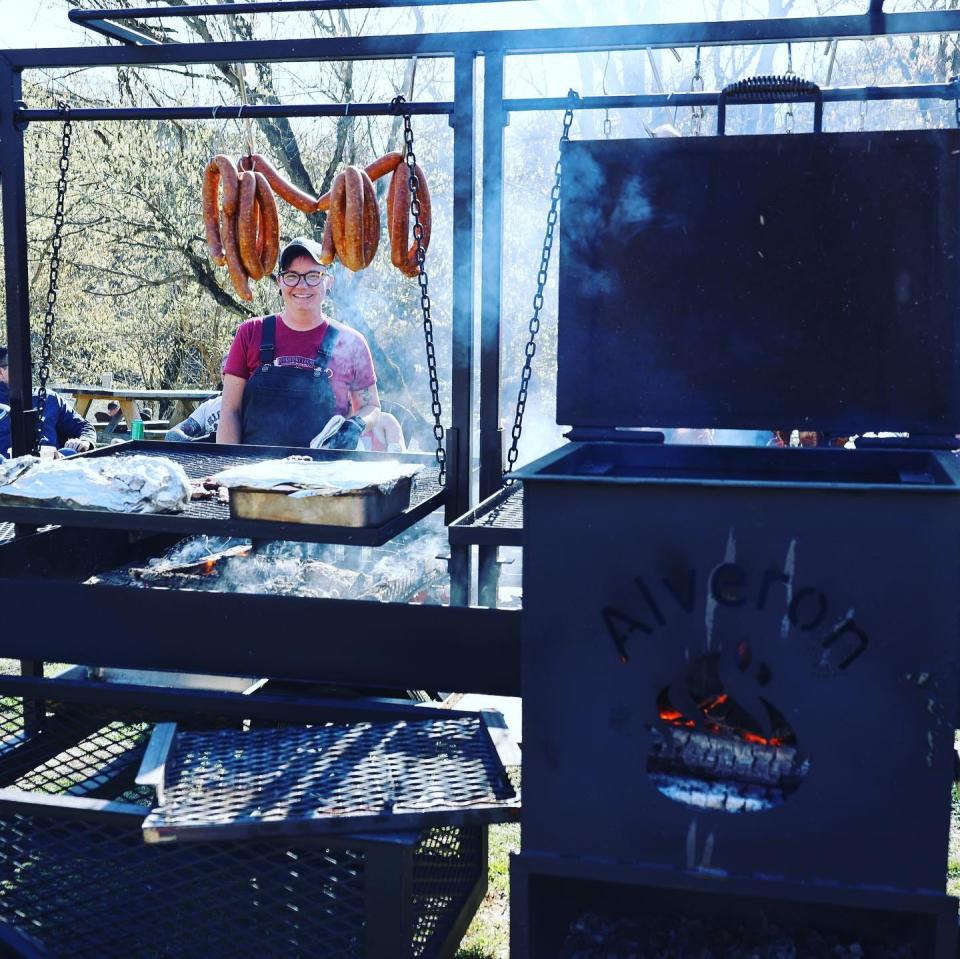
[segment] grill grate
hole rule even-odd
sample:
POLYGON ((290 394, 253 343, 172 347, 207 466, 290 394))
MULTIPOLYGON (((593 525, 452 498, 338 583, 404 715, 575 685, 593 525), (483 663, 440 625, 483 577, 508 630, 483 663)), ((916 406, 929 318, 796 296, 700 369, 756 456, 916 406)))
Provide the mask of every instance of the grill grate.
POLYGON ((450 543, 464 545, 495 546, 522 546, 523 520, 523 486, 518 482, 502 489, 478 505, 475 509, 456 520, 449 528, 450 543))
MULTIPOLYGON (((388 954, 416 959, 453 954, 449 939, 466 907, 475 903, 485 875, 483 828, 440 826, 400 842, 374 843, 352 837, 317 842, 266 838, 152 845, 143 843, 142 818, 131 805, 122 812, 94 812, 84 809, 32 807, 19 802, 0 801, 0 942, 16 941, 53 957, 104 959, 229 956, 247 959, 277 956, 317 959, 381 959, 370 953, 369 933, 396 921, 393 904, 370 895, 370 886, 412 896, 406 928, 396 927, 398 947, 388 954)), ((176 718, 211 728, 226 721, 213 716, 173 716, 136 711, 47 704, 43 732, 29 736, 18 699, 0 698, 0 770, 4 784, 51 796, 97 796, 147 807, 153 803, 153 790, 130 786, 146 737, 155 722, 176 718)))
POLYGON ((411 932, 412 956, 418 959, 431 953, 431 945, 445 939, 457 917, 458 912, 476 884, 476 863, 485 860, 481 829, 446 826, 430 830, 423 835, 414 853, 413 882, 414 921, 411 932))
POLYGON ((457 717, 452 719, 327 725, 323 727, 177 734, 166 775, 163 802, 144 822, 145 833, 150 840, 315 832, 327 834, 387 824, 392 828, 517 818, 516 795, 480 717, 457 717))
MULTIPOLYGON (((23 523, 53 522, 69 525, 179 533, 322 542, 380 546, 442 505, 444 493, 438 481, 439 469, 433 459, 406 453, 405 458, 424 462, 424 469, 413 479, 410 506, 404 513, 379 527, 360 528, 231 519, 228 506, 216 500, 192 501, 181 514, 140 514, 27 506, 0 506, 0 517, 23 523)), ((186 444, 130 442, 100 449, 87 455, 91 457, 140 455, 164 457, 180 464, 191 480, 199 480, 231 467, 264 460, 282 458, 292 454, 310 456, 317 460, 336 458, 325 452, 281 447, 246 447, 243 452, 218 452, 216 444, 186 444)), ((342 454, 340 458, 361 458, 342 454)))

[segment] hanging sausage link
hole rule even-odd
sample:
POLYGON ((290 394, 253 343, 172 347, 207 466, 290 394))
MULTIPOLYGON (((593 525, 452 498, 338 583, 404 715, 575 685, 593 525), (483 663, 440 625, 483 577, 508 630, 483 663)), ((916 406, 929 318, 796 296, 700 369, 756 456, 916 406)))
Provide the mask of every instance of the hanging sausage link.
MULTIPOLYGON (((387 202, 387 231, 391 248, 391 260, 406 276, 418 276, 417 237, 410 241, 410 174, 401 152, 395 151, 381 157, 364 167, 348 166, 336 176, 330 190, 318 199, 291 185, 261 154, 245 154, 235 166, 231 158, 219 153, 207 164, 203 175, 202 206, 206 238, 212 262, 227 266, 234 289, 243 300, 253 300, 250 283, 269 275, 275 267, 279 248, 279 221, 275 194, 305 213, 328 212, 322 243, 321 261, 325 266, 338 259, 353 272, 369 267, 379 247, 381 227, 380 213, 373 181, 392 173, 387 202)), ((425 252, 431 233, 431 210, 429 190, 423 170, 415 164, 421 235, 419 239, 420 249, 425 252)))

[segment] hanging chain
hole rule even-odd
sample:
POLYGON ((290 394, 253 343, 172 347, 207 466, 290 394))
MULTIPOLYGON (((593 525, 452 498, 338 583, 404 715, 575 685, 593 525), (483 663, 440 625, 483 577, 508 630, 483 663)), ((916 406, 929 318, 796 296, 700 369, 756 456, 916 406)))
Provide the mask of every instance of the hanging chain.
MULTIPOLYGON (((604 110, 603 133, 605 139, 610 139, 612 132, 612 122, 609 107, 604 110)), ((606 85, 606 81, 607 71, 610 63, 611 53, 609 50, 606 57, 601 83, 603 96, 607 97, 608 93, 606 85)))
POLYGON ((518 446, 522 433, 522 427, 532 369, 532 363, 536 350, 536 338, 541 325, 540 314, 544 301, 544 294, 558 213, 562 175, 562 154, 563 144, 569 141, 569 134, 574 115, 574 105, 580 98, 577 92, 570 90, 568 95, 572 105, 567 108, 564 115, 562 132, 558 147, 559 154, 555 166, 555 178, 551 193, 551 203, 548 213, 539 269, 537 275, 537 288, 533 300, 533 311, 529 323, 529 338, 525 348, 525 358, 522 370, 511 436, 511 444, 507 454, 507 464, 505 472, 505 482, 509 484, 514 480, 510 477, 518 457, 518 446))
MULTIPOLYGON (((702 93, 704 90, 704 82, 701 70, 701 48, 697 45, 695 59, 695 69, 691 84, 691 93, 702 93)), ((701 136, 703 120, 705 113, 703 104, 692 106, 693 131, 694 136, 701 136)))
MULTIPOLYGON (((413 235, 416 245, 417 276, 419 285, 431 399, 431 408, 434 419, 433 432, 437 444, 435 454, 439 469, 438 483, 443 487, 446 477, 446 452, 443 444, 444 436, 434 340, 430 298, 428 290, 428 277, 425 266, 426 249, 423 243, 424 230, 420 219, 421 207, 419 196, 419 179, 416 173, 416 160, 410 113, 404 113, 404 160, 408 169, 410 197, 410 209, 413 220, 413 235)), ((393 108, 398 109, 406 100, 401 94, 392 101, 393 108)))
MULTIPOLYGON (((785 133, 790 134, 794 132, 794 128, 795 120, 792 102, 788 102, 784 118, 784 123, 785 133)), ((788 42, 787 47, 787 67, 785 73, 788 76, 794 76, 792 53, 792 44, 788 42)))
POLYGON ((59 163, 60 174, 57 186, 57 194, 50 262, 49 281, 38 375, 37 408, 37 446, 41 445, 44 435, 44 416, 47 393, 46 385, 49 377, 52 354, 52 345, 58 289, 60 262, 61 235, 65 220, 64 215, 72 131, 69 103, 61 99, 58 103, 58 111, 63 118, 62 151, 59 163))

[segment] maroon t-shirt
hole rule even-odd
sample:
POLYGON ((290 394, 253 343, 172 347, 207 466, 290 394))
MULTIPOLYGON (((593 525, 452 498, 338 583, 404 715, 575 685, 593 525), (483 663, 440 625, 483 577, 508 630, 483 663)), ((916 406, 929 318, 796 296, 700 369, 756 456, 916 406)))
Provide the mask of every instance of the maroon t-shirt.
MULTIPOLYGON (((285 325, 281 317, 277 316, 275 341, 274 364, 278 366, 293 366, 306 369, 313 369, 318 348, 322 342, 329 325, 339 331, 329 362, 332 375, 330 380, 336 402, 336 412, 347 416, 350 409, 349 392, 368 388, 376 383, 376 375, 367 341, 358 331, 332 320, 327 320, 317 327, 307 331, 297 331, 285 325)), ((259 357, 264 317, 247 320, 238 328, 224 367, 224 373, 248 379, 259 365, 259 357)))

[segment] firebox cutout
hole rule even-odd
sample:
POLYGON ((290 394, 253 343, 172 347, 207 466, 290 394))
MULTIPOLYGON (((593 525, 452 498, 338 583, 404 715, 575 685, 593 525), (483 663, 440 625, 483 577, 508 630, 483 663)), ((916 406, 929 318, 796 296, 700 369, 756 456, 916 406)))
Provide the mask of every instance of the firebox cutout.
POLYGON ((670 800, 701 810, 714 810, 731 813, 761 812, 781 805, 801 784, 809 772, 810 759, 801 752, 794 731, 782 713, 760 692, 773 680, 770 667, 762 662, 754 662, 749 641, 741 638, 734 648, 734 669, 723 669, 723 649, 692 660, 683 679, 661 689, 656 697, 657 724, 648 727, 652 738, 646 770, 657 789, 670 800))

